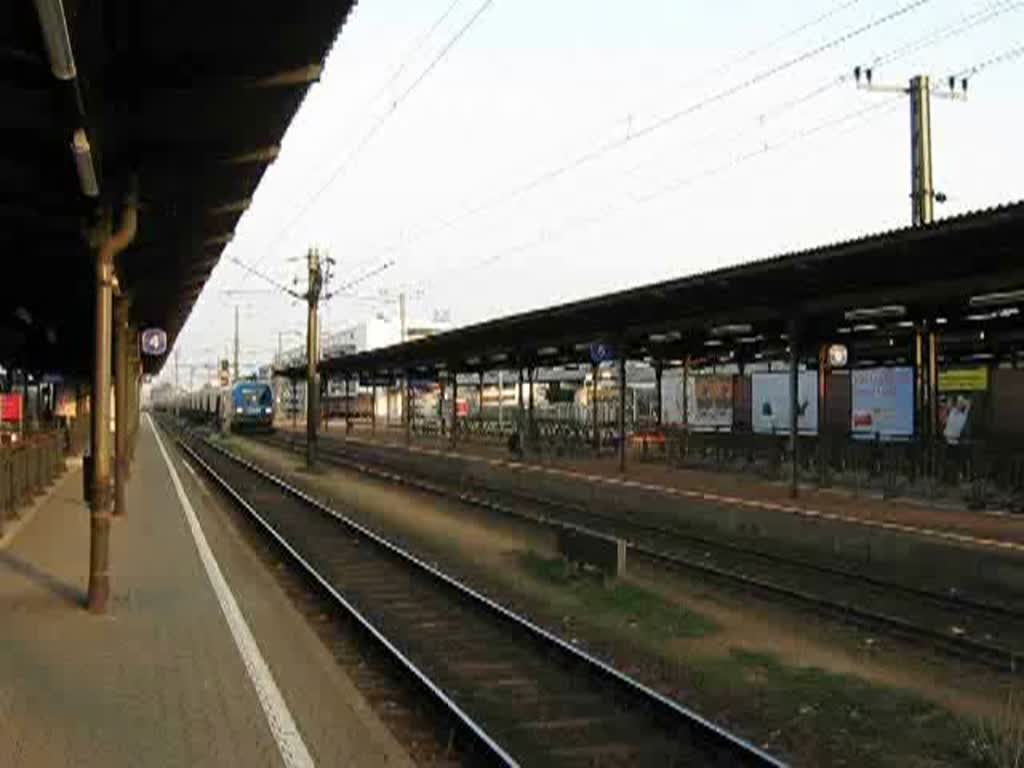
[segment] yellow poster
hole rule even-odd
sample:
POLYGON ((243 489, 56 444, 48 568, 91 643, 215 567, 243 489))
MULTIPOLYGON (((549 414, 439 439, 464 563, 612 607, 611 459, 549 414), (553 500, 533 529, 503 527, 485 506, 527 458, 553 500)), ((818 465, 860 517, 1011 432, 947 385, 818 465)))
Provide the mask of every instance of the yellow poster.
POLYGON ((968 368, 952 369, 939 372, 938 387, 939 392, 951 392, 984 391, 988 389, 988 368, 983 366, 968 368))

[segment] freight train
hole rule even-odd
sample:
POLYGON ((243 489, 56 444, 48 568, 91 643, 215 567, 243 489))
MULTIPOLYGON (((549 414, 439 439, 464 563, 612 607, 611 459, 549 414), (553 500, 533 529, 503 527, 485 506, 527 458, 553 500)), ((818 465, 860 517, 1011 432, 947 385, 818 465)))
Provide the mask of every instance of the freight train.
POLYGON ((239 381, 229 387, 207 386, 195 392, 188 393, 155 404, 157 410, 174 413, 193 423, 219 427, 226 426, 235 431, 271 431, 273 427, 275 405, 273 390, 268 383, 256 381, 239 381))

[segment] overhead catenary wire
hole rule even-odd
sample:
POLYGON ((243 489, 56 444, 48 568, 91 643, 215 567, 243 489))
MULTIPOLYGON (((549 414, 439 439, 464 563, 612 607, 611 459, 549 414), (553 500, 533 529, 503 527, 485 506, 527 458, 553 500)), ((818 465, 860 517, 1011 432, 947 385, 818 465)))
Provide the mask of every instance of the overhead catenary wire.
MULTIPOLYGON (((551 243, 576 230, 601 223, 630 209, 653 201, 703 180, 715 177, 768 153, 777 151, 797 142, 840 126, 872 113, 887 112, 899 107, 903 96, 895 96, 869 106, 852 111, 799 130, 780 140, 768 143, 754 150, 743 153, 724 163, 689 176, 674 180, 649 192, 631 196, 628 200, 611 205, 599 212, 576 217, 553 228, 547 226, 530 239, 499 251, 473 264, 468 265, 455 265, 435 275, 432 283, 452 269, 478 269, 517 254, 527 252, 551 243)), ((1024 56, 1024 43, 964 69, 954 77, 969 76, 1024 56)))
MULTIPOLYGON (((551 243, 574 231, 601 223, 630 209, 646 204, 704 180, 718 176, 745 163, 870 114, 892 110, 901 97, 894 97, 840 115, 795 132, 780 140, 764 144, 753 150, 740 154, 726 162, 693 174, 669 182, 649 192, 631 196, 625 201, 620 201, 598 212, 576 217, 557 226, 544 228, 531 239, 501 250, 471 265, 454 265, 448 269, 478 269, 492 264, 511 256, 527 252, 551 243)), ((438 273, 433 280, 439 278, 444 273, 438 273)))
POLYGON ((384 247, 381 254, 395 253, 408 245, 452 228, 467 220, 520 198, 601 158, 656 133, 688 116, 694 115, 794 68, 867 33, 928 5, 933 0, 912 0, 905 4, 783 61, 760 71, 747 78, 667 114, 627 135, 606 141, 578 155, 566 162, 548 169, 528 180, 442 221, 436 225, 412 234, 400 244, 384 247))
POLYGON ((304 299, 303 295, 271 277, 257 268, 246 263, 240 259, 230 254, 224 254, 229 261, 245 270, 248 273, 257 277, 286 294, 295 298, 304 299))
POLYGON ((951 77, 958 79, 974 77, 985 70, 997 65, 1009 62, 1024 55, 1024 43, 983 61, 954 73, 951 77))
POLYGON ((463 0, 451 0, 444 10, 431 24, 429 28, 419 35, 403 56, 399 63, 387 80, 376 92, 370 103, 372 104, 379 100, 403 75, 411 62, 427 42, 447 20, 463 0))
POLYGON ((373 140, 402 104, 427 78, 446 57, 459 41, 468 33, 481 17, 485 11, 493 5, 494 0, 484 0, 467 20, 445 44, 415 78, 394 100, 388 110, 375 120, 354 147, 331 172, 327 178, 303 203, 297 211, 270 241, 263 254, 253 265, 258 266, 272 253, 275 246, 282 240, 295 224, 299 222, 326 191, 341 175, 347 171, 363 151, 373 140))

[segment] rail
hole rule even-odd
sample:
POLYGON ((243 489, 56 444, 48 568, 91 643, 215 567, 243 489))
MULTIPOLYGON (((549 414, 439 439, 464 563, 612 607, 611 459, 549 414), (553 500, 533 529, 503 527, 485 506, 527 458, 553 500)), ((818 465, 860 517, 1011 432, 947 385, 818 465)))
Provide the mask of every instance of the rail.
MULTIPOLYGON (((400 474, 352 458, 351 447, 332 441, 321 443, 321 459, 368 475, 550 527, 577 526, 626 539, 630 553, 666 566, 681 569, 775 598, 780 598, 849 622, 872 627, 991 667, 1023 673, 1020 650, 977 638, 1012 635, 1018 642, 1024 638, 1006 628, 1024 627, 1024 613, 999 604, 992 604, 880 579, 872 575, 829 566, 701 536, 660 525, 617 516, 520 491, 459 487, 432 478, 416 477, 406 467, 400 474), (972 616, 979 617, 977 631, 953 635, 947 627, 963 623, 972 616), (716 560, 708 561, 709 549, 716 553, 716 560)), ((273 436, 265 441, 291 449, 301 446, 300 439, 273 436)))
MULTIPOLYGON (((280 479, 218 446, 192 441, 186 447, 190 455, 214 476, 212 461, 204 460, 200 453, 222 462, 222 471, 243 471, 276 489, 280 493, 316 510, 360 539, 371 543, 380 553, 448 595, 447 601, 463 601, 490 624, 499 623, 507 627, 496 634, 507 643, 510 632, 522 634, 517 645, 504 647, 504 653, 522 653, 523 648, 533 643, 546 650, 532 659, 531 663, 544 666, 547 674, 570 667, 591 678, 591 684, 610 689, 603 706, 618 713, 606 716, 620 728, 630 723, 648 725, 637 733, 625 728, 643 750, 652 750, 660 743, 650 734, 659 733, 678 749, 701 753, 704 764, 735 765, 781 765, 777 760, 674 701, 658 693, 453 578, 342 514, 331 509, 280 479), (553 653, 562 661, 551 661, 553 653), (623 701, 629 701, 632 706, 624 708, 623 701)), ((327 589, 347 611, 360 613, 358 608, 347 601, 331 580, 308 563, 308 553, 300 553, 292 542, 259 514, 229 482, 218 474, 218 482, 280 543, 303 565, 319 584, 327 589)), ((401 657, 406 668, 419 668, 379 630, 375 634, 401 657)), ((479 725, 474 738, 501 749, 479 725)), ((458 708, 453 698, 434 684, 434 694, 458 708)), ((580 692, 579 685, 566 688, 564 682, 554 690, 580 692)), ((418 678, 422 685, 428 685, 429 679, 420 671, 418 678)), ((470 633, 470 628, 459 624, 459 631, 470 633)), ((462 717, 472 719, 467 711, 459 709, 462 717)), ((317 525, 314 521, 304 519, 307 525, 317 525)), ((460 635, 455 635, 450 641, 458 642, 460 635)), ((475 632, 481 629, 470 622, 475 632)))

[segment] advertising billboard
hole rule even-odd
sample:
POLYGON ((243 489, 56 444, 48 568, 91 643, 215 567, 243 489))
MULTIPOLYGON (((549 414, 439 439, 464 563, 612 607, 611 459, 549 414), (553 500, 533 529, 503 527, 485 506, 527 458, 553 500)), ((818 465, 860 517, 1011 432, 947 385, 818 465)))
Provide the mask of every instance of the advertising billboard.
MULTIPOLYGON (((790 428, 790 409, 789 374, 785 372, 759 372, 752 375, 752 411, 753 431, 760 433, 788 433, 790 428)), ((817 371, 801 371, 798 376, 798 431, 803 434, 818 434, 818 378, 817 371)))
POLYGON ((687 376, 685 400, 683 392, 683 370, 673 369, 664 372, 662 380, 662 418, 664 424, 680 424, 687 420, 690 426, 697 429, 731 429, 733 422, 733 375, 700 374, 687 376), (684 405, 686 413, 684 419, 684 405))
POLYGON ((22 418, 22 398, 21 394, 0 394, 0 421, 13 422, 20 422, 22 418))
POLYGON ((940 372, 938 383, 939 394, 938 401, 938 430, 948 444, 957 444, 978 436, 978 432, 983 430, 985 403, 989 381, 989 371, 987 367, 979 367, 951 369, 940 372))
POLYGON ((984 391, 988 389, 989 372, 987 367, 978 367, 951 369, 940 371, 938 378, 938 392, 955 392, 984 391))
POLYGON ((855 437, 902 438, 912 436, 914 431, 914 369, 909 367, 854 369, 851 374, 852 384, 851 431, 855 437))

